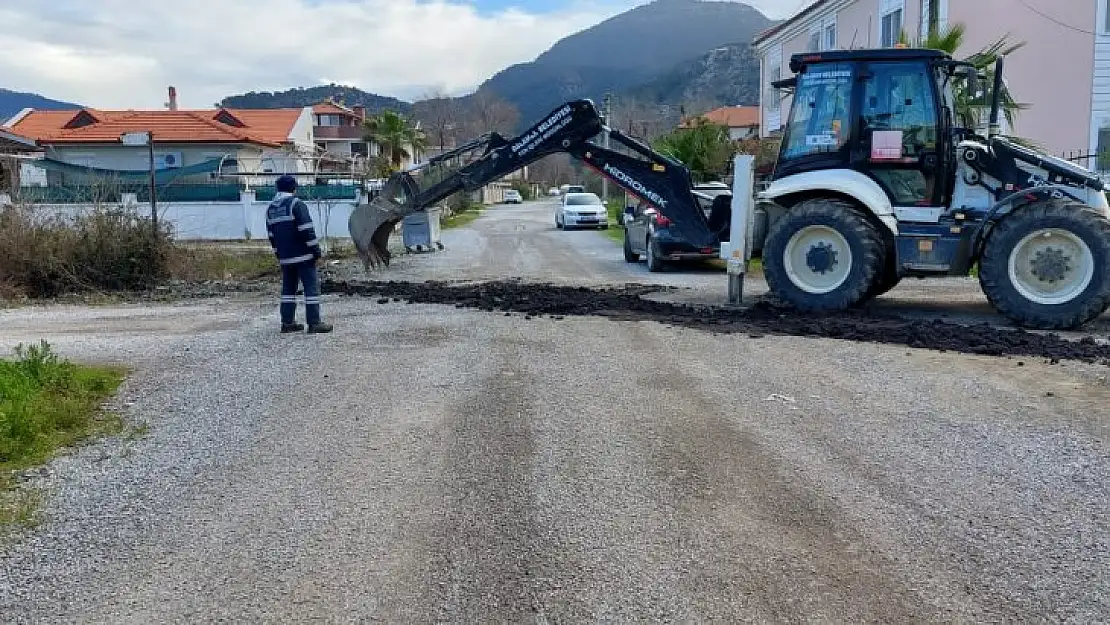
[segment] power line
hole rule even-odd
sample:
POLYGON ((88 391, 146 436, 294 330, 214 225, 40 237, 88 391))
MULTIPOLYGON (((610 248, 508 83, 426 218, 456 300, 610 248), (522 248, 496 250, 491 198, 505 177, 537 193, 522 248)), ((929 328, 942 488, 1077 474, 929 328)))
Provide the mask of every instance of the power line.
POLYGON ((1044 13, 1031 5, 1025 0, 1019 0, 1019 2, 1031 11, 1044 18, 1062 27, 1081 33, 1094 36, 1098 36, 1096 32, 1089 31, 1067 24, 1052 16, 1044 13))

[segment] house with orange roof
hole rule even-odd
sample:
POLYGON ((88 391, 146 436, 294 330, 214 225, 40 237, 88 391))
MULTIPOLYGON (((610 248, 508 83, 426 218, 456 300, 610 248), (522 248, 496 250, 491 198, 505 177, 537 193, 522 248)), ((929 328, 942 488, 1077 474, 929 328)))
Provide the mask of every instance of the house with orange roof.
POLYGON ((348 107, 329 99, 312 106, 313 132, 317 153, 324 158, 322 164, 331 167, 339 167, 378 154, 377 146, 363 139, 363 123, 366 117, 365 107, 361 106, 348 107))
POLYGON ((310 108, 256 110, 223 108, 211 110, 178 110, 172 100, 169 110, 108 110, 89 108, 70 110, 45 110, 25 109, 0 126, 0 131, 28 138, 42 149, 43 158, 35 163, 35 168, 46 170, 45 184, 65 184, 94 175, 116 172, 122 174, 150 171, 149 147, 124 144, 124 134, 149 132, 153 138, 156 170, 160 179, 176 179, 179 172, 187 182, 213 181, 220 174, 254 174, 272 178, 283 173, 310 173, 314 171, 313 116, 310 108))
MULTIPOLYGON (((360 169, 367 159, 381 155, 380 146, 373 142, 365 140, 363 125, 367 117, 367 111, 363 105, 346 106, 329 98, 312 106, 312 113, 314 122, 313 131, 317 154, 320 158, 320 165, 323 171, 351 171, 351 168, 360 169)), ((420 161, 427 154, 415 154, 401 162, 402 168, 410 166, 414 161, 420 161)))
MULTIPOLYGON (((723 125, 729 128, 730 138, 734 141, 738 141, 758 137, 760 128, 760 116, 761 112, 759 106, 727 106, 715 109, 702 114, 698 117, 703 118, 713 123, 723 125)), ((691 127, 693 120, 686 120, 680 124, 680 128, 687 128, 691 127)))

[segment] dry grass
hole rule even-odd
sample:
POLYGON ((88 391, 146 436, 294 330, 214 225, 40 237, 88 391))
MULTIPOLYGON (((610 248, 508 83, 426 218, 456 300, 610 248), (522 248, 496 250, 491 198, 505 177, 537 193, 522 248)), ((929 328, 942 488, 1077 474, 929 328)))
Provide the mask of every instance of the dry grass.
POLYGON ((172 245, 167 229, 154 233, 150 219, 139 216, 136 212, 114 207, 97 208, 67 219, 38 211, 34 207, 14 205, 0 208, 0 297, 50 297, 70 293, 148 289, 168 277, 172 245))

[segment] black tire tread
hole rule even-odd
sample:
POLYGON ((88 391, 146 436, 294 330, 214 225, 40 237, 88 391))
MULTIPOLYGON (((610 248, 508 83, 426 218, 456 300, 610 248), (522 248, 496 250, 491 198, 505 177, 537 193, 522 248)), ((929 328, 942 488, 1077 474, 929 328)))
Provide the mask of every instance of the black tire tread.
POLYGON ((764 272, 770 289, 776 296, 802 312, 842 311, 858 306, 867 301, 882 276, 885 265, 885 244, 881 233, 854 205, 847 201, 834 198, 816 198, 799 203, 776 221, 767 234, 763 255, 764 272), (831 220, 839 224, 846 239, 858 238, 863 254, 853 254, 859 269, 853 268, 855 277, 832 293, 816 296, 794 288, 781 262, 783 248, 798 226, 821 222, 826 223, 831 220))
POLYGON ((625 230, 624 241, 624 258, 627 263, 637 263, 639 260, 639 254, 635 253, 631 248, 631 244, 627 230, 625 230))
POLYGON ((648 260, 648 272, 661 272, 665 266, 665 262, 659 258, 657 254, 654 256, 649 256, 646 251, 652 248, 653 242, 650 236, 646 239, 645 256, 648 260), (653 257, 655 259, 655 263, 653 266, 650 261, 653 257))
POLYGON ((1084 301, 1065 305, 1050 312, 1024 299, 1009 285, 1008 272, 1009 246, 992 245, 992 242, 1004 241, 1009 237, 1020 237, 1022 228, 1031 221, 1067 219, 1080 221, 1098 242, 1094 247, 1088 242, 1097 263, 1100 259, 1110 264, 1110 222, 1102 214, 1078 202, 1055 200, 1035 203, 1003 218, 991 232, 979 262, 979 277, 980 285, 990 304, 1003 315, 1022 327, 1045 330, 1063 330, 1075 328, 1099 316, 1110 307, 1110 281, 1106 266, 1096 267, 1092 283, 1081 297, 1084 301))

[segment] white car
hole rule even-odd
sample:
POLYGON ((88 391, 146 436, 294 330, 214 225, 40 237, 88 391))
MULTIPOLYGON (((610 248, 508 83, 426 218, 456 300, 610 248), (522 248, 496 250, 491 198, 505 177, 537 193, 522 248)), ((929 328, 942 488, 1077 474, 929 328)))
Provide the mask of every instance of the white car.
POLYGON ((557 228, 564 229, 575 227, 590 227, 608 229, 608 210, 600 198, 595 193, 567 193, 563 197, 561 202, 556 209, 555 220, 557 228))
POLYGON ((506 190, 504 194, 504 203, 508 203, 521 204, 523 201, 522 197, 519 191, 514 189, 506 190))

